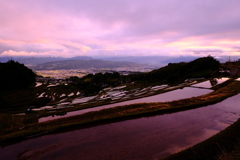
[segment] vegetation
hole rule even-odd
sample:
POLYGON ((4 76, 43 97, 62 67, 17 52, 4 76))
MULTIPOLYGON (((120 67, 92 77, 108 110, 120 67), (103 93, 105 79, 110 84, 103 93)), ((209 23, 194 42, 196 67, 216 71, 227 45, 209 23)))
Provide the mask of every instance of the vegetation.
POLYGON ((224 70, 227 70, 231 72, 233 74, 230 76, 235 77, 239 77, 240 76, 240 72, 238 72, 240 68, 240 61, 239 60, 235 62, 227 62, 221 66, 224 70))
POLYGON ((145 86, 150 85, 154 83, 159 85, 160 84, 178 83, 183 81, 188 78, 198 78, 202 77, 209 78, 213 72, 217 71, 220 65, 220 63, 212 57, 208 56, 208 57, 199 58, 191 62, 187 63, 183 62, 179 63, 170 63, 166 66, 148 73, 131 74, 127 76, 123 76, 116 72, 114 73, 109 73, 101 74, 103 73, 98 73, 94 75, 90 74, 82 78, 74 77, 69 78, 81 91, 87 95, 94 94, 107 87, 113 87, 118 85, 122 83, 133 82, 140 83, 141 86, 145 86))
POLYGON ((212 76, 212 73, 216 72, 219 68, 221 63, 213 58, 213 57, 210 56, 206 57, 202 57, 188 63, 184 62, 176 63, 170 63, 166 66, 156 70, 154 70, 148 73, 136 74, 132 75, 131 74, 129 78, 133 81, 142 81, 145 83, 152 83, 158 81, 158 82, 167 83, 175 83, 183 81, 186 79, 191 78, 208 78, 212 76))
POLYGON ((29 108, 36 108, 56 103, 63 99, 67 98, 67 95, 73 93, 76 95, 72 97, 76 97, 77 92, 79 92, 79 88, 72 84, 66 85, 60 85, 48 87, 47 88, 48 84, 43 84, 37 87, 30 87, 16 90, 12 90, 0 92, 0 101, 1 99, 0 111, 6 113, 4 112, 13 113, 20 113, 24 112, 29 108))
POLYGON ((6 63, 0 63, 0 85, 1 91, 6 90, 16 89, 28 87, 30 85, 34 85, 36 80, 35 79, 35 74, 33 71, 22 64, 19 63, 12 60, 11 60, 6 63))
POLYGON ((70 77, 70 79, 68 80, 72 81, 72 84, 79 88, 84 95, 89 95, 98 93, 98 92, 104 88, 112 86, 111 87, 117 86, 121 83, 125 82, 125 77, 120 75, 118 72, 113 72, 115 73, 109 73, 101 74, 103 73, 98 73, 94 75, 93 74, 89 74, 81 78, 75 77, 70 77))
POLYGON ((31 106, 39 106, 44 105, 49 102, 51 101, 49 100, 51 99, 42 97, 43 98, 37 98, 38 93, 40 93, 43 89, 44 91, 43 86, 42 87, 36 88, 28 88, 13 90, 8 91, 4 91, 0 92, 0 103, 1 101, 0 110, 3 112, 8 112, 10 111, 14 113, 14 112, 24 111, 31 106))

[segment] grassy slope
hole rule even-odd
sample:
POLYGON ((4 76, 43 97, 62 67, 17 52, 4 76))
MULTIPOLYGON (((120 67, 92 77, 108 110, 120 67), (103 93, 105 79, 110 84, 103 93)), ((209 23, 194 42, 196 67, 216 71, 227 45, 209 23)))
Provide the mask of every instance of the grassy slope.
POLYGON ((3 133, 0 138, 0 141, 2 145, 7 142, 12 141, 18 141, 26 138, 30 136, 36 136, 40 134, 44 134, 55 131, 60 131, 71 128, 76 127, 87 127, 87 125, 96 125, 100 123, 107 123, 124 119, 129 119, 133 118, 137 116, 146 116, 154 114, 161 114, 169 112, 173 112, 177 111, 184 110, 196 107, 206 106, 206 105, 218 102, 236 94, 240 92, 240 82, 232 81, 234 82, 229 82, 223 87, 219 88, 213 92, 209 93, 209 94, 197 97, 182 100, 169 102, 159 103, 145 103, 122 106, 113 108, 101 110, 102 111, 92 112, 86 113, 82 115, 74 116, 46 122, 42 123, 38 123, 25 126, 24 129, 13 128, 7 132, 3 133))

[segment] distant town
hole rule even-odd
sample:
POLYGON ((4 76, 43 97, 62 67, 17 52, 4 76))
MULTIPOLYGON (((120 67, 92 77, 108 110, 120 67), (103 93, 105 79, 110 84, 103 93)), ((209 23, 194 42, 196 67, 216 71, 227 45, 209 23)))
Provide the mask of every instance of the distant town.
MULTIPOLYGON (((122 75, 127 75, 137 73, 149 72, 158 68, 150 67, 125 67, 123 68, 118 68, 110 69, 112 68, 99 69, 95 68, 87 69, 67 70, 41 70, 35 71, 37 75, 44 77, 55 79, 65 79, 76 76, 80 78, 88 74, 93 74, 93 75, 97 73, 110 73, 117 72, 121 74, 122 75)), ((37 80, 40 80, 42 78, 37 78, 37 80)))

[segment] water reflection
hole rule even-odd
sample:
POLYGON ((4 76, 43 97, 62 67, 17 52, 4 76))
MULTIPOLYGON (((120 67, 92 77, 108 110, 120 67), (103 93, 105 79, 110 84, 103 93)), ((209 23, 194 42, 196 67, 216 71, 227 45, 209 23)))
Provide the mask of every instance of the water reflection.
POLYGON ((205 107, 179 112, 175 113, 142 118, 130 120, 93 127, 59 134, 42 136, 34 139, 30 139, 23 142, 2 148, 0 148, 0 155, 6 159, 59 159, 68 157, 72 159, 93 159, 115 159, 113 160, 128 159, 149 160, 158 159, 196 144, 206 139, 224 129, 237 120, 240 116, 240 93, 219 103, 205 107))
POLYGON ((141 98, 127 101, 111 104, 98 107, 97 107, 86 109, 76 111, 68 112, 66 115, 62 116, 57 116, 51 117, 53 116, 39 118, 39 122, 42 122, 55 119, 67 117, 81 114, 92 111, 98 111, 102 109, 111 108, 113 107, 127 105, 137 103, 142 103, 159 102, 163 102, 177 100, 194 97, 206 94, 212 92, 212 90, 208 89, 203 89, 188 87, 184 87, 186 88, 175 90, 160 94, 148 97, 141 98))
POLYGON ((191 86, 195 87, 208 88, 210 88, 217 85, 222 83, 230 79, 228 78, 218 78, 220 79, 216 78, 214 78, 208 81, 204 81, 204 82, 193 85, 191 86))

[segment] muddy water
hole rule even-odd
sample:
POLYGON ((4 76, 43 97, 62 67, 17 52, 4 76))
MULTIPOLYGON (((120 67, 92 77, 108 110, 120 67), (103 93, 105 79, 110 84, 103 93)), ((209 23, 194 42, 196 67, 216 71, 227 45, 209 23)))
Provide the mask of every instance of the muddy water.
POLYGON ((53 160, 58 159, 83 159, 87 160, 104 159, 116 160, 120 159, 143 160, 151 160, 161 158, 167 156, 172 153, 174 153, 198 143, 217 133, 236 121, 240 116, 240 94, 227 99, 217 104, 181 112, 142 118, 103 125, 54 135, 48 135, 28 140, 2 148, 0 150, 0 156, 2 160, 17 159, 24 159, 28 160, 32 159, 36 160, 49 159, 53 160))
POLYGON ((208 89, 202 89, 196 88, 186 87, 184 88, 175 90, 160 94, 148 97, 140 98, 138 99, 121 102, 107 105, 82 110, 69 112, 65 115, 61 116, 57 116, 51 117, 53 116, 44 117, 39 119, 39 122, 42 122, 55 119, 72 116, 81 114, 92 111, 98 111, 102 109, 111 108, 113 107, 125 105, 137 103, 142 103, 159 102, 163 102, 177 100, 194 97, 206 94, 212 92, 212 90, 208 89))

